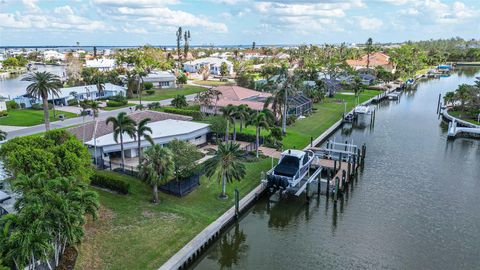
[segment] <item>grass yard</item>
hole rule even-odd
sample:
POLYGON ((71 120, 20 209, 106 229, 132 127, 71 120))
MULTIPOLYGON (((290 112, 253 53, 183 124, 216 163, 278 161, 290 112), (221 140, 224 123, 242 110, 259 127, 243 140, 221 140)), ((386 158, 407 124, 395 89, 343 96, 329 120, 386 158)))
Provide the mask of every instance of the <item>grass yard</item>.
MULTIPOLYGON (((299 119, 292 125, 287 127, 287 134, 283 140, 283 148, 285 149, 292 148, 301 149, 308 145, 311 137, 316 138, 325 131, 342 117, 344 110, 344 105, 341 100, 347 101, 347 112, 351 110, 356 104, 354 95, 337 94, 332 98, 328 98, 325 102, 318 104, 314 104, 314 106, 317 110, 311 115, 304 119, 299 119)), ((366 90, 360 94, 359 98, 361 103, 381 93, 381 91, 371 90, 366 90)))
MULTIPOLYGON (((0 125, 15 126, 32 126, 44 123, 44 114, 43 110, 23 109, 17 109, 15 110, 8 110, 8 116, 0 117, 0 125)), ((57 117, 62 113, 67 119, 72 118, 78 116, 77 114, 63 111, 56 109, 56 113, 57 117)), ((59 119, 54 119, 53 114, 53 110, 50 110, 50 123, 58 120, 59 119)))
POLYGON ((219 86, 230 85, 234 85, 234 82, 227 81, 209 80, 203 81, 205 80, 194 80, 193 82, 196 84, 200 85, 209 86, 219 86))
MULTIPOLYGON (((146 93, 143 93, 142 98, 143 101, 158 101, 173 98, 177 95, 188 95, 193 94, 207 90, 206 88, 198 86, 186 85, 185 85, 181 88, 175 88, 159 89, 155 89, 155 93, 151 95, 147 95, 146 93)), ((135 97, 130 100, 138 100, 138 97, 135 97)))
POLYGON ((114 107, 103 107, 99 109, 106 111, 110 111, 119 109, 123 108, 136 106, 137 105, 133 103, 129 103, 127 104, 122 106, 114 107))
POLYGON ((131 195, 119 195, 96 189, 100 196, 101 207, 99 220, 87 223, 87 231, 84 241, 79 248, 79 255, 76 265, 76 269, 157 269, 167 260, 208 225, 221 215, 234 204, 233 191, 236 186, 239 190, 242 197, 259 184, 261 171, 266 171, 270 168, 271 162, 270 158, 253 163, 246 163, 247 171, 246 177, 240 182, 229 183, 227 187, 229 199, 225 201, 219 200, 217 197, 222 187, 215 179, 209 180, 202 176, 199 188, 182 198, 160 193, 160 203, 155 205, 150 203, 152 195, 150 187, 135 178, 124 176, 132 184, 131 195))
POLYGON ((480 122, 476 121, 477 120, 469 117, 462 116, 462 112, 460 111, 456 111, 450 110, 449 109, 448 114, 450 114, 450 115, 463 120, 473 124, 480 125, 480 122))

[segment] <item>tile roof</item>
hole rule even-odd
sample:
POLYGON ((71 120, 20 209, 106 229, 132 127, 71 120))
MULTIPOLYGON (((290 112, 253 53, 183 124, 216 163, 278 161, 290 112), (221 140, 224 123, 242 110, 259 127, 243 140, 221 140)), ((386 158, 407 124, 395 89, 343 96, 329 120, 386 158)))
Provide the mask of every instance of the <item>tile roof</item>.
MULTIPOLYGON (((71 133, 78 139, 81 141, 83 140, 84 129, 85 127, 85 142, 90 141, 93 137, 94 132, 96 131, 96 138, 107 134, 112 133, 112 124, 106 125, 106 119, 97 119, 99 120, 89 122, 84 125, 80 125, 66 130, 71 133)), ((127 115, 136 122, 138 122, 146 118, 151 118, 151 123, 155 122, 169 119, 176 120, 182 120, 187 121, 192 120, 192 117, 175 114, 147 110, 143 111, 136 111, 127 115)))
MULTIPOLYGON (((384 53, 380 52, 376 52, 372 54, 370 54, 370 66, 374 67, 377 66, 383 66, 391 64, 390 57, 384 53)), ((367 55, 363 55, 360 60, 353 59, 347 60, 347 64, 351 66, 366 66, 367 64, 367 55)))

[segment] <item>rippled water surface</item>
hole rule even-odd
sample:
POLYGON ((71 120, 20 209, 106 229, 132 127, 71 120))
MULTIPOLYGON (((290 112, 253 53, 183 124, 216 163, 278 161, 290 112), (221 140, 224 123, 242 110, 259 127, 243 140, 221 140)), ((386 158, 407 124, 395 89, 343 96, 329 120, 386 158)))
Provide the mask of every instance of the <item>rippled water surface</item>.
POLYGON ((354 128, 345 127, 332 136, 338 141, 353 140, 356 144, 367 143, 366 167, 351 191, 336 206, 323 195, 307 204, 303 198, 277 203, 268 203, 268 198, 258 201, 246 216, 218 240, 195 265, 195 269, 390 269, 480 269, 480 141, 469 139, 446 140, 446 128, 435 114, 438 94, 453 90, 461 83, 472 83, 480 73, 470 69, 461 71, 449 77, 422 82, 416 91, 403 93, 400 102, 384 102, 378 106, 375 126, 370 128, 368 119, 364 119, 354 128))

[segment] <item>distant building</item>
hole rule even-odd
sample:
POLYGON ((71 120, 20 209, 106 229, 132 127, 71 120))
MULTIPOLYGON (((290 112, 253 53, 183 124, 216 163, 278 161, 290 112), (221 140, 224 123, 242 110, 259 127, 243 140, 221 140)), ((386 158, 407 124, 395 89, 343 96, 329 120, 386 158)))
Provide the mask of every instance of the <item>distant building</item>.
POLYGON ((85 66, 90 68, 94 68, 98 69, 102 71, 106 71, 113 70, 116 66, 115 59, 107 59, 103 58, 105 59, 100 59, 86 60, 86 62, 85 66))
POLYGON ((176 79, 175 75, 170 72, 166 71, 155 71, 151 73, 150 73, 145 77, 143 77, 144 82, 150 82, 154 84, 154 86, 161 88, 175 88, 176 86, 176 79))
POLYGON ((0 111, 6 111, 7 109, 6 100, 8 99, 1 97, 0 98, 0 111))
POLYGON ((362 59, 353 59, 347 60, 347 64, 354 68, 355 70, 362 69, 367 67, 367 63, 369 64, 369 68, 375 69, 377 67, 381 67, 385 69, 387 71, 394 73, 396 68, 394 64, 388 55, 382 52, 377 52, 370 54, 370 56, 366 55, 365 55, 360 58, 362 59))
POLYGON ((43 51, 43 59, 47 61, 53 61, 57 60, 64 61, 65 59, 65 54, 52 50, 45 50, 47 51, 43 51))
POLYGON ((210 74, 217 75, 221 75, 220 70, 222 63, 226 63, 227 65, 228 74, 232 74, 233 72, 233 64, 229 61, 227 60, 214 57, 205 57, 207 58, 202 58, 186 62, 183 65, 184 71, 192 73, 197 72, 201 70, 202 68, 207 67, 209 68, 210 74))
POLYGON ((243 58, 246 60, 250 60, 254 59, 261 58, 261 56, 260 52, 259 52, 255 50, 247 50, 243 52, 243 58))
POLYGON ((201 105, 201 112, 209 114, 216 114, 220 113, 219 109, 227 106, 231 104, 232 105, 236 106, 244 104, 248 106, 251 110, 261 111, 264 107, 264 103, 268 97, 273 96, 269 93, 265 92, 260 92, 256 91, 246 88, 238 86, 218 86, 220 87, 213 88, 221 93, 218 100, 214 99, 209 106, 201 105))

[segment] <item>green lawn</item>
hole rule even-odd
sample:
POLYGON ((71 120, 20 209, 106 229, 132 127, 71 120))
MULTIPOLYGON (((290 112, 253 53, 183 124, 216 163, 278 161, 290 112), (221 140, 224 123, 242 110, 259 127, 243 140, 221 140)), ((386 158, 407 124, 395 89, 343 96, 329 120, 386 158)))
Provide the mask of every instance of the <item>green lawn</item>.
POLYGON ((156 205, 150 203, 152 195, 149 187, 137 179, 125 176, 132 184, 131 194, 124 196, 98 190, 101 204, 100 219, 87 223, 87 232, 83 243, 79 248, 79 255, 75 269, 157 269, 175 253, 207 226, 233 205, 233 189, 237 186, 242 197, 259 184, 261 171, 267 171, 271 165, 271 159, 264 159, 254 163, 246 163, 247 169, 247 175, 242 181, 228 184, 227 192, 231 199, 224 201, 217 198, 221 188, 220 184, 215 180, 202 177, 200 187, 185 197, 181 198, 160 193, 161 202, 156 205))
MULTIPOLYGON (((142 100, 147 101, 158 101, 167 99, 175 97, 177 95, 187 95, 196 93, 201 92, 207 90, 206 88, 198 86, 186 85, 185 85, 181 88, 174 88, 160 89, 156 89, 154 94, 150 95, 147 95, 145 91, 142 96, 142 100)), ((130 100, 138 100, 138 97, 135 97, 130 100)))
MULTIPOLYGON (((8 110, 8 116, 0 117, 0 125, 17 126, 31 126, 45 123, 44 122, 44 114, 43 110, 23 109, 18 109, 14 110, 8 110)), ((57 109, 56 112, 57 118, 61 113, 67 118, 72 118, 78 115, 70 112, 61 111, 57 109)), ((53 114, 53 110, 50 110, 50 122, 56 121, 59 119, 54 119, 53 114)))
POLYGON ((122 106, 114 107, 104 107, 99 109, 106 111, 110 111, 119 109, 129 107, 135 106, 138 105, 133 103, 129 103, 127 104, 122 106))
POLYGON ((450 115, 463 120, 469 122, 473 124, 480 125, 480 122, 476 121, 477 120, 470 117, 468 117, 462 116, 462 112, 460 111, 456 111, 450 110, 449 109, 448 114, 450 114, 450 115))
MULTIPOLYGON (((285 149, 292 148, 301 149, 308 145, 311 137, 316 138, 330 127, 342 117, 344 110, 344 105, 342 101, 347 102, 347 112, 351 110, 356 104, 354 95, 337 94, 332 98, 327 99, 322 103, 318 104, 314 104, 314 106, 317 110, 311 115, 304 119, 299 119, 292 125, 287 127, 287 134, 283 141, 283 148, 285 149)), ((381 93, 381 91, 371 90, 366 90, 359 95, 360 103, 365 101, 381 93)))

